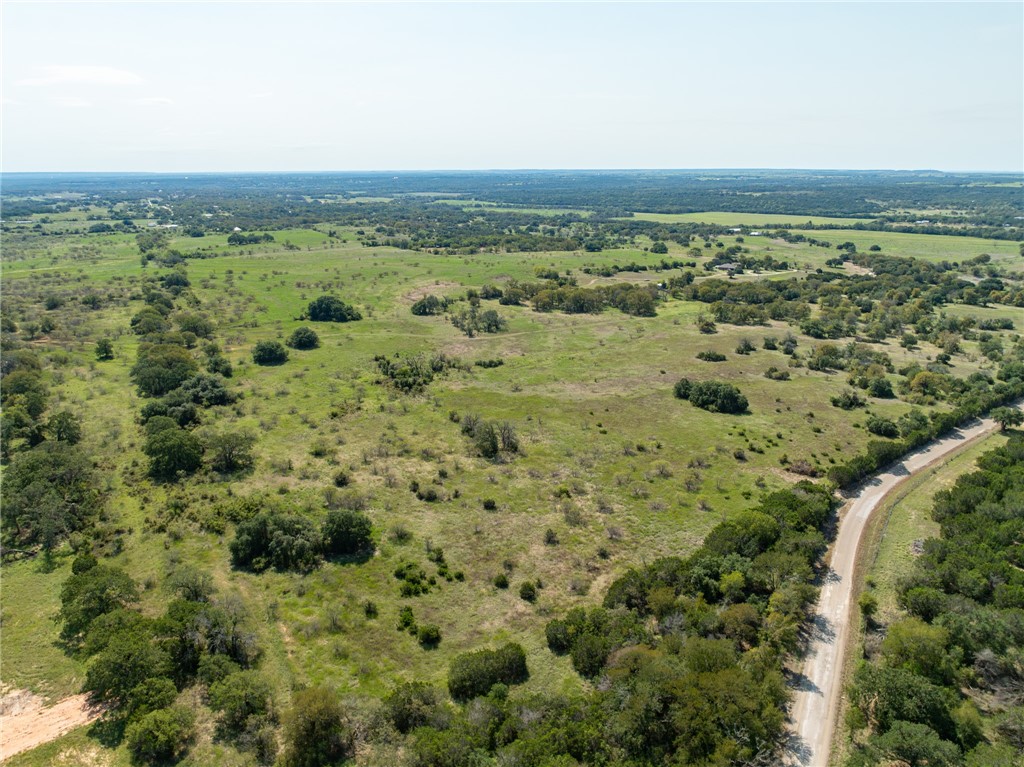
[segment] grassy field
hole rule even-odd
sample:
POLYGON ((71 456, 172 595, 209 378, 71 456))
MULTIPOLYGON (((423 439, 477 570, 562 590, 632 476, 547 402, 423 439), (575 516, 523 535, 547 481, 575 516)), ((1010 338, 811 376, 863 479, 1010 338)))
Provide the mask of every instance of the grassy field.
POLYGON ((718 211, 708 211, 706 212, 671 214, 640 212, 635 212, 633 218, 640 220, 662 223, 703 223, 727 226, 769 226, 773 228, 787 228, 798 229, 809 223, 815 225, 849 225, 872 220, 868 218, 855 218, 749 213, 718 211))
POLYGON ((948 235, 932 235, 897 232, 885 232, 846 230, 815 230, 813 237, 830 241, 835 245, 847 241, 853 242, 860 251, 867 251, 871 245, 880 245, 883 253, 894 256, 918 258, 929 261, 963 262, 982 254, 989 254, 992 258, 992 263, 1014 271, 1024 271, 1024 259, 1020 254, 1020 244, 1014 241, 994 240, 948 235))
MULTIPOLYGON (((468 338, 442 317, 414 317, 409 306, 425 294, 456 296, 484 283, 533 278, 536 266, 575 270, 583 283, 665 279, 665 273, 648 272, 592 279, 578 272, 585 266, 662 260, 638 247, 595 253, 526 253, 450 256, 362 246, 351 229, 329 238, 322 227, 274 232, 275 243, 228 247, 226 235, 174 239, 171 247, 203 253, 186 264, 199 307, 217 322, 216 336, 235 367, 232 388, 244 398, 206 413, 206 424, 252 427, 260 436, 256 471, 227 483, 211 477, 184 487, 149 482, 136 415, 144 403, 128 381, 138 342, 128 331, 129 318, 140 308, 139 278, 164 272, 153 264, 143 267, 131 235, 86 235, 40 239, 13 237, 4 254, 5 303, 16 307, 20 322, 42 316, 41 297, 55 291, 71 298, 94 290, 105 297, 105 307, 91 312, 73 302, 62 310, 57 330, 35 343, 52 367, 51 384, 61 404, 84 418, 85 444, 107 479, 107 513, 123 544, 112 560, 145 586, 142 609, 157 616, 169 598, 161 583, 179 563, 190 562, 211 573, 222 596, 237 595, 247 605, 266 653, 263 667, 283 699, 294 685, 324 682, 358 697, 383 695, 399 681, 417 679, 443 684, 450 661, 459 653, 513 639, 525 647, 532 676, 526 688, 546 692, 575 690, 586 683, 544 645, 544 624, 570 606, 596 604, 613 578, 639 562, 692 550, 714 524, 750 506, 764 492, 793 482, 782 460, 806 459, 824 469, 864 448, 866 411, 842 411, 828 401, 847 387, 845 376, 792 368, 792 381, 772 381, 762 375, 770 365, 787 368, 782 352, 760 350, 763 335, 785 335, 783 323, 761 328, 720 325, 716 335, 701 336, 694 323, 704 304, 667 300, 654 318, 635 318, 610 309, 599 315, 540 314, 527 307, 496 307, 510 322, 507 332, 468 338), (152 523, 175 498, 201 508, 230 496, 265 492, 320 519, 334 474, 341 468, 352 478, 346 494, 368 510, 379 542, 376 556, 362 564, 328 563, 310 574, 270 573, 258 576, 230 568, 227 547, 232 531, 217 536, 180 521, 157 533, 152 523), (310 299, 333 292, 362 309, 362 322, 317 325, 321 348, 295 352, 283 366, 264 368, 250 362, 255 342, 288 337, 310 299), (472 361, 501 358, 502 367, 450 373, 417 396, 400 395, 380 384, 372 356, 439 351, 472 361), (682 375, 736 382, 750 401, 750 415, 709 414, 673 397, 672 386, 682 375), (452 413, 512 423, 524 444, 521 456, 497 464, 475 457, 452 413), (446 583, 426 596, 402 600, 392 570, 410 560, 431 571, 426 544, 443 547, 452 569, 465 571, 465 582, 446 583), (418 621, 439 624, 444 639, 436 650, 425 650, 395 626, 399 609, 411 605, 418 621), (114 336, 116 359, 98 364, 91 353, 96 337, 114 336), (443 501, 422 502, 408 489, 412 480, 437 487, 443 501), (539 579, 544 583, 536 605, 519 599, 519 583, 539 579), (728 361, 708 364, 694 358, 702 349, 722 352, 728 361), (499 572, 507 572, 513 588, 500 590, 491 583, 499 572), (759 348, 747 356, 733 352, 743 337, 759 348), (367 618, 361 607, 367 599, 379 605, 379 618, 367 618), (559 544, 545 544, 545 530, 555 531, 559 544)), ((85 669, 56 645, 60 585, 71 567, 64 555, 48 573, 35 560, 5 564, 3 681, 54 699, 78 690, 85 669)), ((747 237, 747 246, 789 255, 811 268, 836 251, 747 237)), ((61 749, 85 749, 90 742, 78 731, 12 765, 59 764, 61 749)), ((187 763, 234 763, 206 736, 187 763)), ((958 376, 986 366, 971 341, 956 359, 958 376)), ((936 354, 927 344, 913 352, 885 343, 896 365, 936 354)), ((910 408, 897 400, 872 400, 867 412, 896 417, 910 408)), ((962 238, 932 238, 940 249, 961 248, 961 259, 981 245, 962 238)), ((820 342, 798 335, 801 353, 820 342)), ((686 254, 673 242, 668 259, 686 254)))

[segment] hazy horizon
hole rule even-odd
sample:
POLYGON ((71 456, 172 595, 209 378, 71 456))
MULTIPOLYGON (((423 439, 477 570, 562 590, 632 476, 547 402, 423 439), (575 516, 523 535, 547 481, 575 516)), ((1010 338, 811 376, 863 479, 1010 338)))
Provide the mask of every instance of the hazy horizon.
POLYGON ((781 167, 653 167, 535 167, 425 168, 370 168, 284 169, 278 170, 264 169, 212 170, 205 169, 177 170, 22 170, 14 171, 0 170, 0 175, 157 175, 161 176, 218 175, 328 175, 405 173, 418 174, 561 173, 684 173, 711 172, 740 173, 744 172, 777 173, 870 173, 969 175, 1021 175, 1022 171, 993 169, 973 169, 951 170, 939 168, 901 168, 781 167))
POLYGON ((2 8, 3 165, 6 172, 350 172, 402 170, 907 169, 1014 173, 1024 170, 1024 8, 1020 3, 867 3, 471 4, 83 3, 63 4, 7 2, 2 8))

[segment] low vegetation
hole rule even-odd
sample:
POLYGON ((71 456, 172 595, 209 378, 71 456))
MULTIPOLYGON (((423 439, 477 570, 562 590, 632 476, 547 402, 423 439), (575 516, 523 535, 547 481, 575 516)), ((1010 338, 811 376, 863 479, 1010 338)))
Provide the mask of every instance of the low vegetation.
MULTIPOLYGON (((415 174, 384 182, 372 175, 305 179, 311 201, 274 177, 218 193, 169 177, 156 207, 149 187, 83 178, 81 199, 5 180, 0 374, 5 683, 55 698, 84 689, 107 709, 95 729, 69 736, 116 763, 331 764, 772 764, 777 760, 788 697, 783 670, 797 651, 822 565, 835 487, 850 487, 924 442, 988 413, 1012 435, 1024 386, 1024 346, 1014 321, 1024 293, 1010 192, 980 176, 969 193, 980 202, 928 232, 827 179, 791 196, 769 178, 767 193, 729 195, 744 212, 686 213, 724 199, 671 174, 628 187, 597 181, 483 174, 430 180, 463 197, 444 197, 415 174)), ((906 589, 908 616, 858 678, 858 760, 907 759, 906 743, 921 744, 936 763, 996 764, 1016 736, 1014 600, 1012 474, 992 465, 991 488, 969 490, 972 519, 948 513, 962 547, 926 544, 927 570, 906 589), (922 717, 864 701, 921 701, 922 717)), ((913 174, 875 197, 953 209, 960 187, 913 174)), ((865 173, 863 191, 883 182, 865 173)))

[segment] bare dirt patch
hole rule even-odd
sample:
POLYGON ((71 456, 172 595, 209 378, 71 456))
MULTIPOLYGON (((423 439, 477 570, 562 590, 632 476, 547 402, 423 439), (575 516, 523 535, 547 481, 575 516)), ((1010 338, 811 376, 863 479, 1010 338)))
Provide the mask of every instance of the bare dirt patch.
POLYGON ((91 705, 86 694, 70 696, 49 707, 43 707, 41 698, 23 690, 15 690, 4 695, 0 702, 0 715, 2 719, 0 730, 0 761, 5 760, 16 754, 49 742, 72 730, 94 721, 102 714, 102 707, 91 705))
POLYGON ((402 298, 410 304, 411 304, 431 294, 438 295, 448 288, 461 288, 462 286, 458 283, 447 281, 438 281, 427 285, 418 287, 406 293, 402 298))

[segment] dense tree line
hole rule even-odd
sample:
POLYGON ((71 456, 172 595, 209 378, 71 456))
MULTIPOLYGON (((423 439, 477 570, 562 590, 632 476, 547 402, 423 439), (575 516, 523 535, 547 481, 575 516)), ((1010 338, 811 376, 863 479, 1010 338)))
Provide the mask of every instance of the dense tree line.
POLYGON ((822 532, 833 505, 828 490, 804 481, 790 490, 770 494, 754 509, 715 527, 700 548, 687 558, 668 557, 629 571, 611 585, 600 608, 577 608, 549 622, 545 633, 552 652, 569 655, 576 671, 596 682, 591 692, 578 697, 518 695, 509 687, 523 680, 527 672, 519 648, 473 653, 456 658, 449 671, 451 697, 468 703, 454 710, 437 689, 419 682, 401 686, 385 700, 385 709, 398 731, 408 733, 413 765, 453 767, 493 758, 516 764, 731 764, 770 763, 782 736, 786 695, 781 663, 797 646, 801 624, 816 593, 812 583, 826 545, 822 532))
POLYGON ((148 765, 175 761, 186 751, 194 733, 194 712, 175 703, 180 690, 198 684, 205 686, 225 735, 245 750, 253 750, 261 763, 272 761, 277 750, 274 728, 276 717, 270 686, 254 668, 262 654, 245 612, 238 600, 216 598, 210 576, 186 567, 173 573, 167 582, 174 595, 161 617, 149 617, 136 610, 140 597, 138 587, 123 570, 98 563, 92 555, 82 554, 74 560, 71 576, 63 584, 60 597, 61 636, 70 652, 89 660, 83 689, 106 707, 100 726, 108 741, 125 741, 134 761, 148 765))

